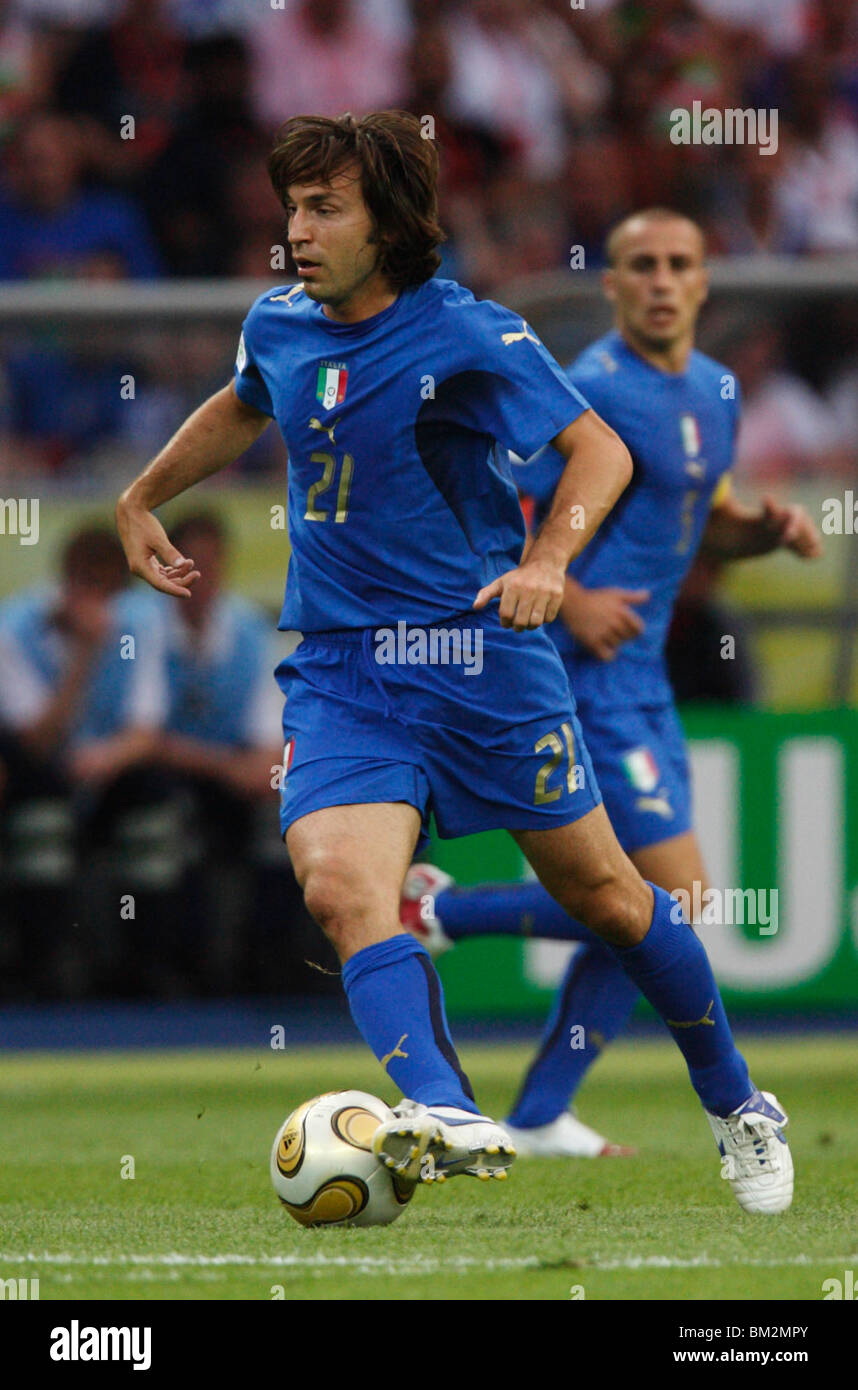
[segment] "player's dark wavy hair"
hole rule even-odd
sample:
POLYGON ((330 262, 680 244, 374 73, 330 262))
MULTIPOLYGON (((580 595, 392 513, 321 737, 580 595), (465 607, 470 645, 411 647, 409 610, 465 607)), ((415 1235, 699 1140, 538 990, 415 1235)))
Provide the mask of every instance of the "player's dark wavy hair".
POLYGON ((385 110, 357 119, 348 113, 336 118, 296 115, 279 130, 276 144, 266 163, 274 190, 284 207, 288 204, 289 186, 328 182, 350 164, 359 166, 363 200, 375 224, 375 232, 382 244, 379 267, 394 290, 426 282, 438 268, 441 259, 436 247, 446 238, 438 222, 437 188, 439 160, 433 140, 422 137, 421 124, 416 116, 402 110, 385 110))

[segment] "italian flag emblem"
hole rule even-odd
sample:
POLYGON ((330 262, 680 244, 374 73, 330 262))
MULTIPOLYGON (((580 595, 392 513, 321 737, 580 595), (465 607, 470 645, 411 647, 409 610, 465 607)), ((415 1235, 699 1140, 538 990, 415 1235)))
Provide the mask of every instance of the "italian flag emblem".
POLYGON ((283 776, 285 780, 291 768, 295 749, 295 740, 293 736, 284 746, 283 759, 283 776))
POLYGON ((652 792, 657 787, 659 780, 659 769, 649 749, 645 747, 639 747, 628 752, 622 760, 627 779, 633 787, 644 793, 652 792))
POLYGON ((318 369, 316 389, 316 397, 325 410, 330 410, 344 401, 348 377, 348 373, 345 363, 322 362, 318 369))

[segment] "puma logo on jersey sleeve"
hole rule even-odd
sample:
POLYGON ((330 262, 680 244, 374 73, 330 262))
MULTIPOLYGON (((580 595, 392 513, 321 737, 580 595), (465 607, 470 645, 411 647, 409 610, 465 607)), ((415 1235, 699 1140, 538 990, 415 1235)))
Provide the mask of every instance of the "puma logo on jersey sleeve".
POLYGON ((507 346, 519 341, 526 339, 538 345, 539 341, 530 331, 526 322, 522 320, 522 332, 510 332, 502 334, 502 343, 507 346))

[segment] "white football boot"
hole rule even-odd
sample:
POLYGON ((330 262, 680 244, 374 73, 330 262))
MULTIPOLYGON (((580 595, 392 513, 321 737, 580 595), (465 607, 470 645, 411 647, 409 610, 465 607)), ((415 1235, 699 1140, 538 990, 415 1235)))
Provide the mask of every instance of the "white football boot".
POLYGON ((484 1180, 492 1178, 506 1179, 507 1169, 516 1156, 516 1150, 506 1130, 490 1118, 449 1106, 428 1107, 410 1100, 404 1100, 394 1108, 395 1118, 381 1124, 372 1139, 373 1151, 380 1162, 406 1180, 420 1183, 443 1182, 450 1176, 469 1174, 484 1180))
POLYGON ((454 944, 444 933, 441 923, 434 914, 435 897, 455 883, 450 875, 428 863, 416 863, 411 865, 405 877, 401 895, 399 916, 401 925, 421 942, 433 959, 450 949, 454 944))
POLYGON ((740 1206, 748 1213, 779 1213, 789 1208, 793 1194, 793 1163, 784 1131, 788 1118, 773 1094, 755 1090, 745 1103, 723 1119, 705 1111, 722 1157, 722 1174, 729 1182, 740 1206))
POLYGON ((506 1122, 505 1127, 520 1156, 585 1158, 633 1156, 636 1152, 634 1148, 609 1142, 606 1138, 579 1120, 574 1114, 566 1112, 550 1123, 540 1126, 520 1129, 506 1122))

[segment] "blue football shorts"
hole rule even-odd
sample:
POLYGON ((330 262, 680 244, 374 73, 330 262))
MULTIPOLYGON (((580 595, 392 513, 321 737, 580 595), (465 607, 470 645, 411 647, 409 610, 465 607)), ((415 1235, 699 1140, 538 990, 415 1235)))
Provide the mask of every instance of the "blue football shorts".
POLYGON ((590 699, 577 705, 608 816, 623 850, 630 853, 691 830, 693 823, 691 784, 685 735, 673 703, 650 707, 602 707, 590 699))
POLYGON ((581 818, 602 801, 562 662, 549 638, 540 630, 518 633, 501 627, 495 611, 439 620, 435 625, 349 630, 307 635, 274 673, 286 698, 283 720, 285 746, 280 816, 281 832, 306 814, 329 806, 378 802, 406 802, 416 807, 422 819, 418 850, 427 844, 430 812, 442 837, 452 838, 492 829, 526 830, 561 826, 581 818))

